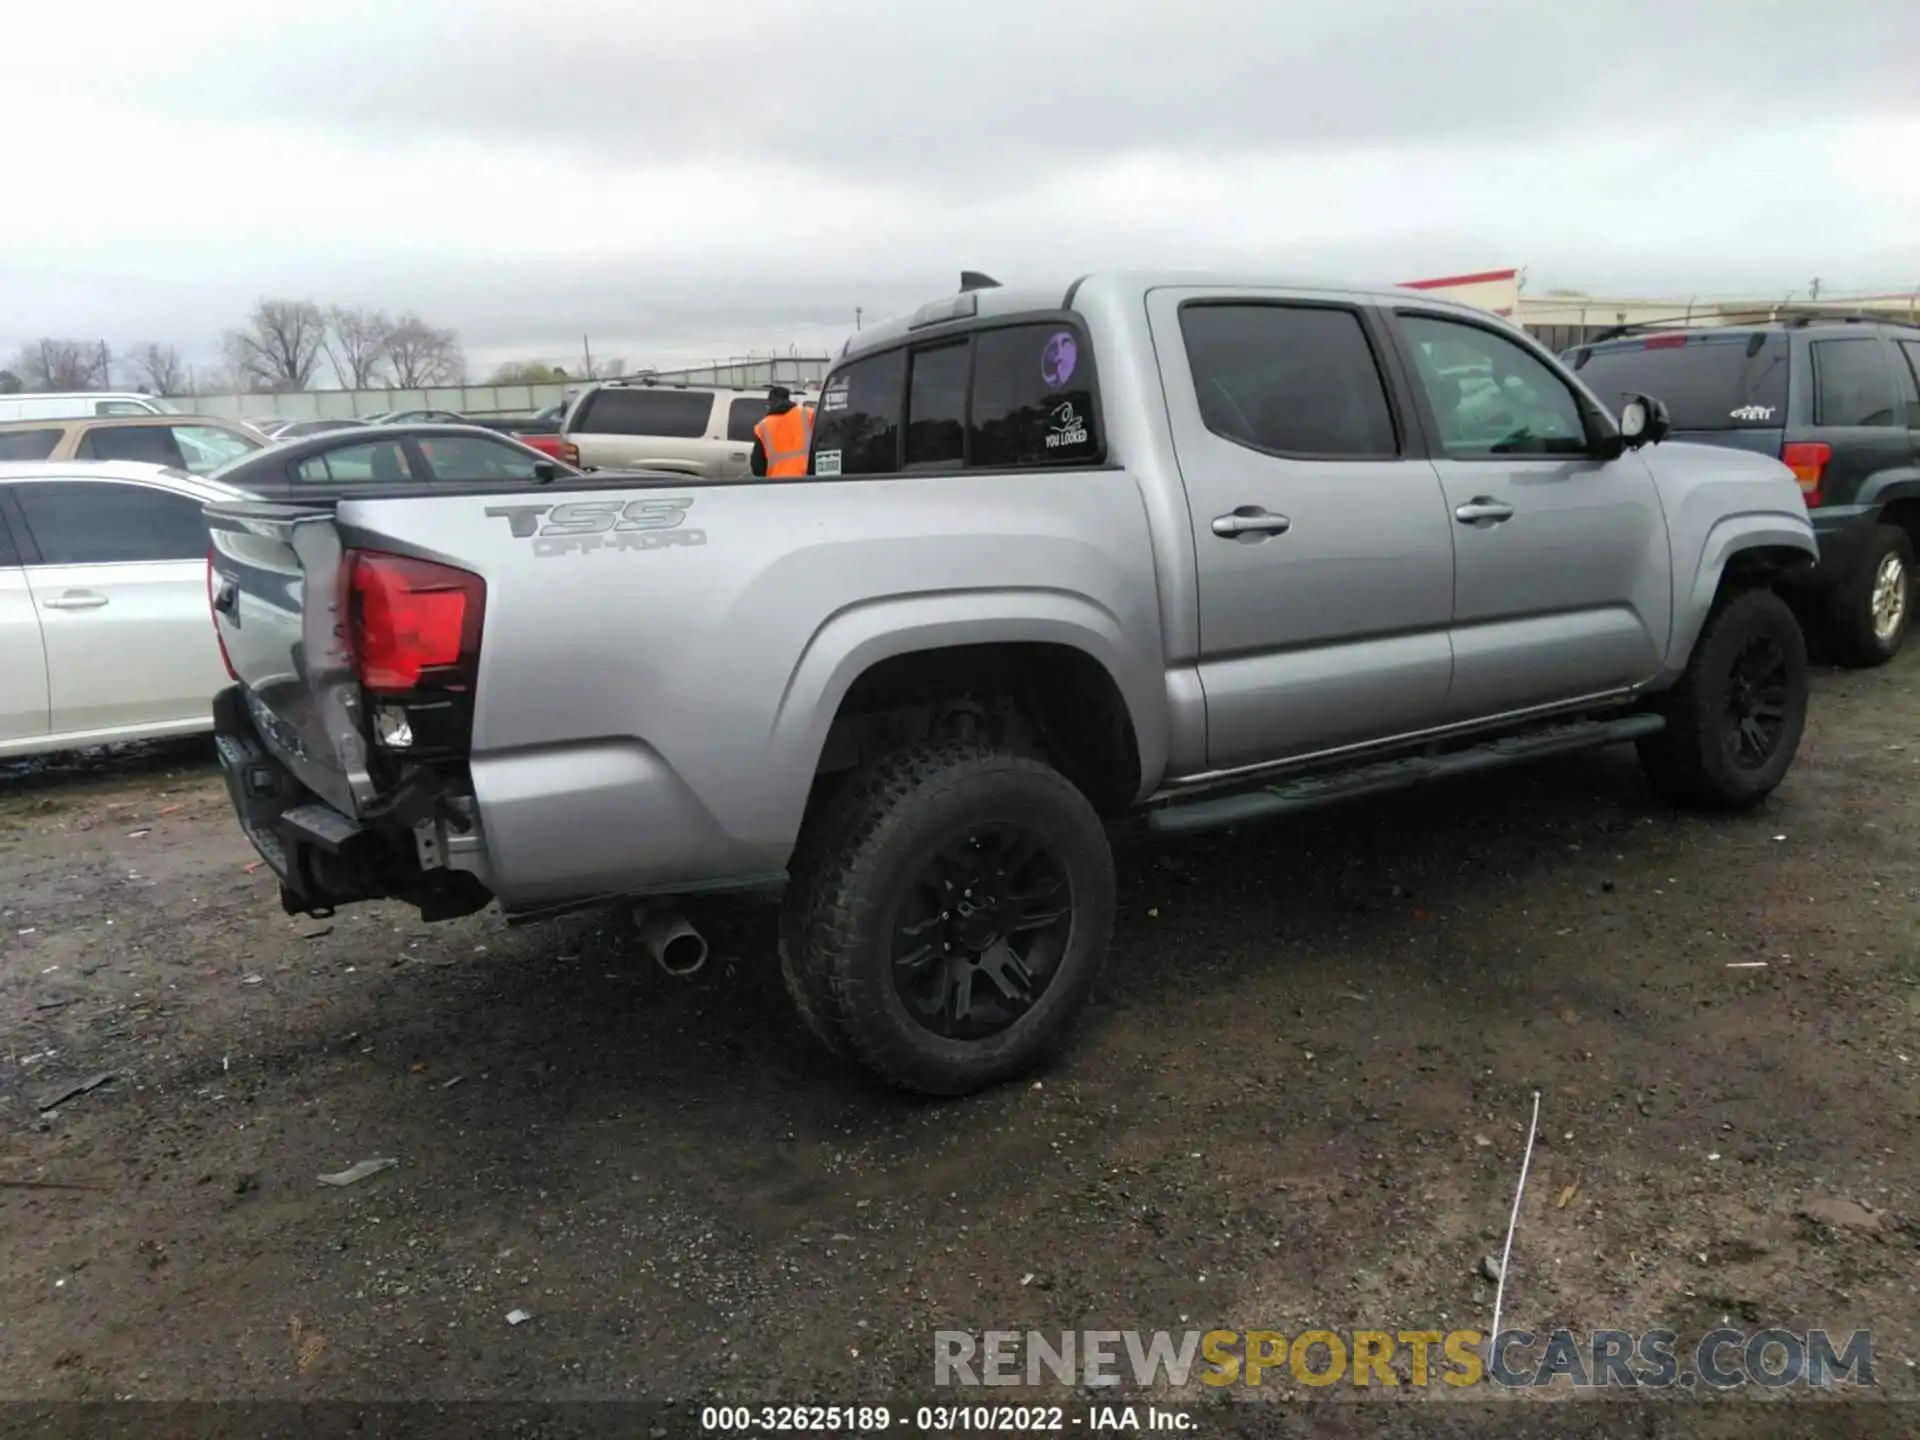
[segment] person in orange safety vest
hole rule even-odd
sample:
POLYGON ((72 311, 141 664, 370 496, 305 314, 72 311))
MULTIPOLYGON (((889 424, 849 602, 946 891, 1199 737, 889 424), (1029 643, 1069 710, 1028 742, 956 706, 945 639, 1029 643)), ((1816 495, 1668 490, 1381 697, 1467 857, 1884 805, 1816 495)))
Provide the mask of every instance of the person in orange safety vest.
POLYGON ((752 475, 774 479, 799 477, 807 474, 814 421, 814 407, 794 405, 789 389, 775 384, 768 391, 769 413, 754 426, 754 443, 750 462, 752 475))

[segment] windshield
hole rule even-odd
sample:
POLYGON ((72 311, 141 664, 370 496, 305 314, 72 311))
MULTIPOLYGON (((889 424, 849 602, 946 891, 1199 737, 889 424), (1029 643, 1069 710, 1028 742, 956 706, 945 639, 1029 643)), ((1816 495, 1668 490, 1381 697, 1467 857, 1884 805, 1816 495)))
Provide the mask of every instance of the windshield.
POLYGON ((1675 430, 1703 431, 1783 427, 1788 383, 1788 339, 1780 332, 1720 334, 1707 332, 1681 336, 1659 335, 1601 348, 1573 350, 1568 357, 1578 377, 1616 414, 1624 393, 1639 392, 1664 401, 1675 430))

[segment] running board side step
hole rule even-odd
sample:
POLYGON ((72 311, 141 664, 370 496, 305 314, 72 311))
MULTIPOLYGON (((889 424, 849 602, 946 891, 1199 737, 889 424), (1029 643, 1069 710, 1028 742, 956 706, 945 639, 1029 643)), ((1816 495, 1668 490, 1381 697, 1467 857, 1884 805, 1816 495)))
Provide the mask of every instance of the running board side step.
POLYGON ((1541 757, 1592 749, 1659 733, 1667 724, 1661 715, 1638 713, 1613 719, 1583 721, 1510 735, 1473 747, 1438 755, 1416 755, 1378 762, 1350 769, 1298 778, 1232 794, 1164 805, 1149 812, 1148 825, 1153 832, 1168 835, 1192 833, 1279 815, 1300 812, 1339 801, 1396 791, 1432 781, 1497 769, 1541 757))

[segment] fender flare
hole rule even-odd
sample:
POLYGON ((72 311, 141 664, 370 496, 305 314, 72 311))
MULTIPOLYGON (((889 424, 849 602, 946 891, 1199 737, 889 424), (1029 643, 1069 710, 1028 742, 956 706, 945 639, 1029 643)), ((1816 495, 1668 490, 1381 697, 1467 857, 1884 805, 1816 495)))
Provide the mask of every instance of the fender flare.
POLYGON ((1872 476, 1861 488, 1855 502, 1863 505, 1884 506, 1898 502, 1920 500, 1920 466, 1902 466, 1882 471, 1872 476))
POLYGON ((1728 563, 1739 552, 1760 549, 1790 549, 1805 555, 1810 563, 1818 560, 1818 546, 1808 519, 1783 511, 1760 511, 1724 516, 1709 529, 1692 572, 1691 586, 1684 590, 1676 583, 1676 611, 1666 673, 1674 676, 1684 669, 1714 601, 1728 563))
POLYGON ((1141 766, 1137 799, 1153 792, 1167 763, 1169 738, 1158 637, 1130 635, 1118 616, 1080 593, 1038 588, 1013 587, 884 597, 851 605, 827 617, 807 641, 786 682, 768 737, 769 774, 778 778, 782 793, 768 800, 795 832, 835 715, 855 681, 875 664, 907 654, 970 645, 1037 643, 1062 645, 1079 651, 1100 664, 1114 684, 1133 728, 1141 766))

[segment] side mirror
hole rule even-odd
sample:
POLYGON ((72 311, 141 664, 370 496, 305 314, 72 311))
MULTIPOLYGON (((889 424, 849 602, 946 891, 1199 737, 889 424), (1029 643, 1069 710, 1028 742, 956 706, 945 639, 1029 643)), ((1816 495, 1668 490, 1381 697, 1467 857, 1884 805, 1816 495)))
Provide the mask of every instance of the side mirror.
POLYGON ((533 463, 533 476, 536 483, 541 484, 550 484, 558 478, 559 471, 557 465, 551 460, 540 460, 533 463))
POLYGON ((1671 431, 1671 421, 1666 407, 1660 400, 1640 394, 1629 394, 1622 404, 1619 426, 1620 434, 1627 447, 1636 449, 1649 444, 1659 444, 1671 431))

